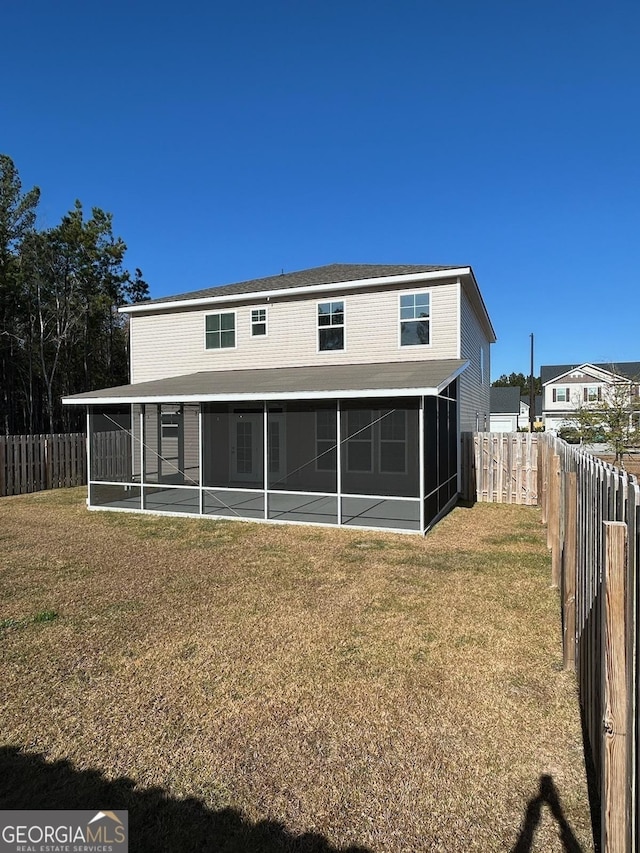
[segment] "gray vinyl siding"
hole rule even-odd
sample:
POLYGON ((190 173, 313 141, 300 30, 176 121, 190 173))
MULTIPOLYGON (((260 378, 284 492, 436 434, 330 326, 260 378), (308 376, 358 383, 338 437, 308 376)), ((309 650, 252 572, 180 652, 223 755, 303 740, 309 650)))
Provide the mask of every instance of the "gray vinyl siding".
POLYGON ((345 294, 338 290, 330 294, 274 299, 269 302, 258 299, 251 303, 236 303, 220 306, 132 315, 130 319, 132 364, 131 381, 135 383, 181 375, 200 371, 367 363, 458 358, 458 283, 448 281, 427 286, 404 285, 395 289, 377 289, 345 294), (430 346, 399 347, 399 294, 423 292, 431 293, 430 346), (318 353, 317 326, 317 302, 339 300, 345 302, 345 350, 318 353), (236 314, 236 348, 205 350, 205 318, 207 314, 232 312, 236 314), (251 337, 251 309, 267 307, 268 333, 266 337, 251 337))
POLYGON ((460 431, 489 429, 490 403, 490 344, 462 284, 460 290, 460 358, 469 359, 470 364, 460 377, 460 431), (481 350, 482 348, 484 361, 481 377, 481 350))

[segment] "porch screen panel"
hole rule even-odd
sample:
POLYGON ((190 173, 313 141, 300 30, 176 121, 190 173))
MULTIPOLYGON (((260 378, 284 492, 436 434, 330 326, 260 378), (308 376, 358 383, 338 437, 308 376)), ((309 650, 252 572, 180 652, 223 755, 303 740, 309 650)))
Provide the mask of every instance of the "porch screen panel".
POLYGON ((438 466, 439 478, 438 501, 438 511, 442 510, 448 502, 448 493, 449 487, 448 482, 450 474, 449 469, 449 418, 448 401, 442 398, 438 398, 438 466))
POLYGON ((231 518, 247 518, 264 519, 264 492, 260 491, 221 489, 211 487, 204 490, 203 501, 203 514, 231 518))
POLYGON ((420 502, 377 497, 366 498, 346 496, 342 498, 342 523, 346 526, 386 528, 393 530, 420 530, 420 502))
POLYGON ((194 514, 199 514, 199 490, 191 488, 187 489, 181 488, 159 486, 144 488, 144 509, 156 512, 187 513, 194 514))
POLYGON ((144 482, 155 484, 197 486, 200 480, 198 436, 198 406, 166 403, 161 404, 144 404, 144 482))
POLYGON ((160 407, 156 404, 147 404, 143 405, 144 437, 143 457, 144 461, 144 482, 156 483, 160 481, 162 473, 159 457, 160 449, 158 438, 158 433, 160 421, 160 407))
POLYGON ((424 455, 425 511, 425 524, 429 524, 438 514, 438 399, 434 396, 426 396, 424 400, 424 455))
POLYGON ((268 490, 337 493, 337 466, 336 462, 337 424, 336 404, 286 402, 279 405, 269 405, 267 429, 268 463, 268 490))
POLYGON ((133 470, 132 410, 130 406, 118 406, 91 407, 89 414, 90 446, 90 481, 122 483, 132 482, 133 470))
MULTIPOLYGON (((262 406, 252 407, 224 403, 226 404, 203 404, 202 426, 203 462, 202 482, 204 486, 245 489, 264 489, 264 465, 263 410, 262 406)), ((212 507, 218 506, 218 502, 213 501, 212 507)))
POLYGON ((199 405, 190 404, 183 407, 183 460, 184 466, 185 484, 196 485, 200 484, 199 453, 199 405))
POLYGON ((142 461, 141 438, 142 437, 141 418, 143 407, 141 404, 135 404, 131 407, 132 413, 132 426, 131 430, 132 452, 132 478, 134 482, 141 482, 142 478, 142 461))
POLYGON ((311 402, 290 402, 269 405, 267 430, 268 465, 267 469, 268 491, 268 518, 272 520, 295 521, 304 523, 337 524, 338 518, 337 487, 337 403, 311 402))
POLYGON ((419 413, 418 400, 414 398, 374 399, 343 402, 341 406, 341 446, 342 494, 414 497, 418 498, 420 494, 419 455, 419 413))
POLYGON ((457 424, 457 401, 450 399, 448 404, 449 412, 449 471, 450 475, 449 490, 449 500, 453 498, 458 492, 458 482, 457 478, 458 468, 459 438, 457 424))
POLYGON ((117 485, 109 483, 97 482, 91 482, 89 485, 89 505, 92 507, 103 507, 112 509, 141 510, 141 487, 127 484, 117 485))

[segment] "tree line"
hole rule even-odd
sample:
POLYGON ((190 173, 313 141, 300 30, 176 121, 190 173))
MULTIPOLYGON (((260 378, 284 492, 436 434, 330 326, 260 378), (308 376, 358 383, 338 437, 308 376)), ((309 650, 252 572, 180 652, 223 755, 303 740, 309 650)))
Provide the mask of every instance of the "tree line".
POLYGON ((113 234, 112 215, 94 206, 87 217, 80 201, 53 228, 37 229, 37 215, 40 193, 38 186, 23 193, 18 172, 11 157, 0 154, 0 432, 6 435, 65 432, 84 429, 83 415, 73 407, 62 407, 61 396, 128 383, 128 342, 127 319, 116 310, 120 306, 150 298, 148 286, 138 268, 131 274, 124 266, 125 242, 113 234))
MULTIPOLYGON (((530 392, 531 375, 526 376, 522 373, 517 373, 513 372, 508 375, 504 373, 492 383, 493 387, 517 387, 521 389, 521 396, 527 396, 530 392)), ((533 376, 534 395, 540 395, 542 392, 541 378, 533 376)))

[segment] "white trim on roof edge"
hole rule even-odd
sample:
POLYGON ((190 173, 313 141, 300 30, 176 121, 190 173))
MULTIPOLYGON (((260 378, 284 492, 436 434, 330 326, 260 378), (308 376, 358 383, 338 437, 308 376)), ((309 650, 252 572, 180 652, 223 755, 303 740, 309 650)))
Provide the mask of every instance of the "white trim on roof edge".
POLYGON ((145 313, 154 311, 171 310, 178 308, 195 307, 228 302, 249 301, 259 298, 268 299, 273 297, 328 292, 338 289, 343 290, 353 290, 378 285, 383 286, 408 282, 429 281, 441 278, 453 278, 465 275, 472 275, 471 266, 418 273, 407 273, 400 275, 360 279, 345 282, 339 281, 326 284, 300 286, 296 287, 276 289, 269 291, 259 291, 202 297, 194 299, 176 299, 159 303, 155 302, 145 302, 122 306, 117 310, 121 313, 145 313))
POLYGON ((611 377, 614 380, 621 380, 625 383, 632 383, 633 380, 622 374, 618 374, 599 367, 592 363, 582 363, 550 379, 543 383, 543 387, 559 382, 570 376, 576 372, 591 373, 592 378, 597 381, 606 382, 608 381, 607 377, 611 377), (599 379, 597 374, 601 374, 599 379))

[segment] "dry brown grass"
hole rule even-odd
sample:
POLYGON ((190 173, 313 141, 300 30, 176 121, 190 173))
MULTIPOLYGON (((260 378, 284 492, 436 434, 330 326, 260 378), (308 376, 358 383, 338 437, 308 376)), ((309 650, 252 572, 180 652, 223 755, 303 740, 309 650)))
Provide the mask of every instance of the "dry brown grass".
MULTIPOLYGON (((562 671, 557 594, 549 588, 549 559, 536 509, 481 504, 452 512, 428 537, 86 512, 82 490, 70 490, 0 500, 2 688, 0 718, 5 743, 51 762, 66 758, 77 772, 95 769, 107 780, 129 777, 139 792, 160 787, 172 803, 196 797, 209 816, 229 807, 241 813, 247 827, 274 820, 283 826, 278 842, 248 841, 235 848, 221 837, 207 849, 318 850, 357 844, 375 851, 507 851, 514 848, 542 775, 552 776, 567 821, 584 851, 592 849, 575 680, 562 671), (299 836, 310 831, 327 841, 316 848, 299 836)), ((520 850, 563 851, 557 820, 545 806, 530 847, 521 839, 520 850)), ((154 849, 137 841, 133 814, 132 850, 154 849)), ((193 849, 159 841, 157 850, 193 849)), ((113 807, 119 804, 87 802, 82 807, 113 807)), ((168 839, 177 828, 164 826, 168 839)))

